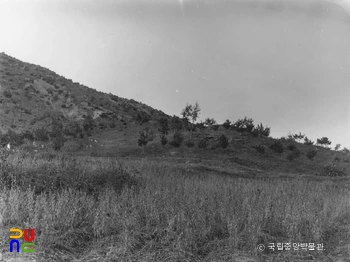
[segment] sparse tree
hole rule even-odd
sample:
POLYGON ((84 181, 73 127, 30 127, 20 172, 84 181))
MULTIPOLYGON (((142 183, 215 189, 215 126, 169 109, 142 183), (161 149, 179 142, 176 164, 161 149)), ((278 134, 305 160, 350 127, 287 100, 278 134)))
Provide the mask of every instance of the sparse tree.
POLYGON ((153 141, 153 140, 155 136, 153 130, 149 127, 145 127, 144 129, 139 132, 140 136, 140 138, 138 140, 138 145, 143 148, 142 152, 144 153, 145 147, 148 143, 148 142, 153 141))
POLYGON ((176 131, 174 135, 173 136, 173 140, 169 142, 169 144, 175 147, 180 147, 184 139, 184 137, 181 131, 176 131))
POLYGON ((350 153, 350 150, 348 148, 344 147, 342 150, 342 152, 346 153, 350 153))
POLYGON ((270 128, 266 126, 267 127, 263 127, 262 123, 260 123, 260 124, 253 128, 252 133, 253 136, 258 137, 264 136, 267 137, 270 135, 270 128))
POLYGON ((83 123, 83 127, 86 132, 89 131, 91 131, 94 127, 94 120, 93 118, 92 113, 89 112, 85 118, 83 123))
POLYGON ((162 133, 160 134, 167 135, 168 135, 168 133, 170 130, 168 120, 167 118, 162 117, 161 119, 160 117, 159 123, 160 127, 159 127, 158 131, 162 133))
POLYGON ((161 134, 160 139, 161 139, 161 143, 163 147, 168 143, 167 137, 163 134, 161 134))
POLYGON ((335 149, 335 151, 338 151, 340 149, 341 145, 342 144, 336 144, 335 149))
POLYGON ((182 110, 181 115, 182 115, 184 119, 189 119, 187 120, 191 121, 190 139, 192 138, 192 132, 194 124, 194 123, 197 119, 201 110, 199 106, 198 102, 196 102, 195 105, 191 105, 187 104, 185 108, 182 110))
POLYGON ((321 139, 317 139, 317 144, 323 146, 327 147, 329 144, 330 146, 332 142, 330 141, 329 140, 327 137, 322 137, 321 139))
POLYGON ((170 128, 175 131, 179 131, 182 130, 183 126, 183 121, 178 117, 174 115, 171 119, 170 122, 170 128))
POLYGON ((246 118, 242 119, 238 119, 233 125, 233 128, 238 131, 241 132, 248 131, 246 132, 251 132, 253 130, 254 126, 253 122, 255 121, 251 118, 244 117, 246 118))
POLYGON ((223 148, 225 148, 229 145, 229 141, 226 135, 221 135, 219 139, 219 146, 223 148))
POLYGON ((226 130, 230 128, 231 124, 231 122, 228 118, 222 125, 226 130))
POLYGON ((204 124, 206 126, 211 126, 217 124, 217 123, 214 118, 209 118, 209 117, 205 119, 204 124))
POLYGON ((51 139, 54 150, 59 150, 64 146, 65 140, 63 130, 63 125, 58 121, 54 119, 53 118, 52 125, 52 131, 50 134, 51 139))
POLYGON ((304 144, 307 145, 312 145, 315 143, 306 137, 304 139, 304 144))
POLYGON ((293 136, 294 140, 298 140, 298 142, 299 142, 306 137, 304 136, 306 135, 302 135, 300 131, 299 134, 294 134, 293 136))

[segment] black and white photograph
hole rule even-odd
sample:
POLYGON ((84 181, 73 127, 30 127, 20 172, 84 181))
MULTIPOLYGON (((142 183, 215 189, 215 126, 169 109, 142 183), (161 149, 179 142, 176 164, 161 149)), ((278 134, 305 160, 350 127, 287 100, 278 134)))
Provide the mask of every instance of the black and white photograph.
POLYGON ((350 0, 0 0, 0 262, 308 262, 350 262, 350 0))

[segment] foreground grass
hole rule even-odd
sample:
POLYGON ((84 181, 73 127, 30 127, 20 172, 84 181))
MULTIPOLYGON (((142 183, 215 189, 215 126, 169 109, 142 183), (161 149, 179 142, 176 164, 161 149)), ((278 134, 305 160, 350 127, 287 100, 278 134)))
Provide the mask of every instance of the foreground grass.
MULTIPOLYGON (((263 259, 277 255, 276 251, 259 253, 256 249, 257 245, 282 242, 305 243, 323 243, 325 251, 307 251, 314 257, 331 256, 346 244, 349 236, 350 206, 348 189, 340 187, 335 188, 324 182, 309 182, 298 180, 275 179, 266 181, 208 175, 189 175, 169 165, 142 160, 121 162, 111 159, 79 159, 42 155, 42 156, 16 155, 8 156, 1 166, 0 214, 3 229, 7 230, 11 227, 33 227, 36 231, 35 245, 36 255, 46 261, 225 261, 232 261, 235 254, 242 252, 256 258, 263 259)), ((284 250, 283 261, 294 261, 287 258, 299 253, 290 254, 284 250)), ((8 244, 8 235, 2 241, 8 244)), ((9 250, 6 245, 2 252, 9 250)))

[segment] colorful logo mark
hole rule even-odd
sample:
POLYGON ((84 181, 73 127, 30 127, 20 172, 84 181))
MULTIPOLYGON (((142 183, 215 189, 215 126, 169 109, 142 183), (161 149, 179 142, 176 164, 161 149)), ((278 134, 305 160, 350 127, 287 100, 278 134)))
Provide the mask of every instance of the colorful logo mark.
POLYGON ((10 252, 13 252, 13 246, 15 242, 16 244, 16 252, 20 252, 20 250, 23 252, 30 253, 34 252, 34 243, 32 243, 35 237, 35 232, 34 228, 30 229, 30 237, 29 234, 29 229, 24 229, 24 234, 21 229, 15 228, 10 228, 10 237, 11 240, 9 246, 10 252), (18 239, 22 238, 23 234, 24 236, 24 240, 25 242, 21 244, 18 239), (17 233, 19 234, 11 235, 11 234, 12 233, 17 233))

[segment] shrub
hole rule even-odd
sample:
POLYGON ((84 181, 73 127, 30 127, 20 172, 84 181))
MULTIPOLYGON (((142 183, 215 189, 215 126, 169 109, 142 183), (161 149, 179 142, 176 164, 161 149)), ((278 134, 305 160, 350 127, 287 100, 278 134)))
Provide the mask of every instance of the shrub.
POLYGON ((314 142, 310 140, 306 137, 304 139, 304 145, 313 145, 314 143, 314 142))
POLYGON ((291 152, 289 152, 286 158, 290 161, 300 156, 300 151, 296 148, 291 152))
POLYGON ((293 143, 291 143, 287 145, 287 149, 289 149, 291 151, 295 150, 296 149, 297 149, 296 145, 293 143))
POLYGON ((34 141, 34 136, 32 132, 28 130, 24 130, 26 131, 22 132, 22 136, 26 139, 30 141, 34 141))
POLYGON ((308 153, 306 154, 307 158, 311 160, 317 155, 317 151, 313 149, 310 150, 306 152, 308 153))
POLYGON ((143 154, 144 152, 145 146, 149 143, 147 142, 153 141, 154 137, 155 137, 154 133, 152 129, 148 127, 144 128, 139 132, 140 136, 140 138, 138 140, 138 144, 143 150, 143 154))
POLYGON ((275 141, 273 141, 275 142, 268 147, 278 153, 283 153, 284 151, 283 145, 281 141, 279 140, 275 141))
POLYGON ((350 150, 348 148, 344 147, 341 151, 345 153, 350 153, 350 150))
POLYGON ((216 131, 219 129, 220 125, 212 125, 213 130, 216 131))
POLYGON ((332 142, 330 141, 329 140, 327 137, 322 137, 321 139, 317 139, 317 144, 320 145, 328 147, 326 146, 331 145, 332 142))
POLYGON ((340 170, 335 164, 329 164, 324 167, 324 175, 329 176, 342 176, 346 175, 344 171, 340 170))
POLYGON ((241 132, 245 131, 250 132, 252 131, 254 127, 253 120, 254 119, 245 117, 244 119, 239 119, 233 124, 233 128, 238 131, 241 132))
POLYGON ((225 129, 229 129, 231 125, 231 122, 227 119, 222 125, 225 129))
POLYGON ((173 139, 169 144, 175 147, 180 147, 184 139, 184 137, 181 131, 176 131, 174 135, 173 134, 173 139))
POLYGON ((163 133, 160 138, 161 140, 160 139, 162 146, 163 146, 167 144, 168 142, 168 141, 165 135, 163 133))
POLYGON ((225 148, 229 145, 229 141, 226 135, 221 135, 219 139, 218 147, 219 146, 223 148, 225 148))
POLYGON ((217 145, 212 145, 211 148, 213 150, 217 149, 217 145))
POLYGON ((46 142, 49 140, 49 135, 47 130, 43 127, 39 128, 38 127, 35 131, 34 129, 34 134, 35 140, 39 141, 46 142))
POLYGON ((5 97, 10 98, 12 97, 12 93, 8 90, 5 90, 3 93, 5 97))
POLYGON ((256 149, 258 153, 263 154, 265 153, 265 147, 262 145, 257 145, 259 146, 254 146, 252 147, 256 149))
POLYGON ((54 102, 58 101, 59 98, 57 94, 56 94, 52 97, 51 101, 52 99, 52 102, 54 102))
POLYGON ((216 123, 215 119, 213 118, 209 118, 209 117, 205 119, 204 124, 204 125, 209 126, 217 124, 216 123))
POLYGON ((252 133, 253 136, 256 137, 264 136, 267 137, 270 135, 270 130, 271 130, 270 128, 266 126, 267 127, 263 127, 262 123, 259 124, 259 125, 253 128, 252 133))
POLYGON ((208 145, 208 141, 205 139, 201 139, 198 144, 198 148, 206 148, 208 145))
POLYGON ((167 118, 166 118, 163 117, 159 119, 159 125, 158 132, 159 130, 162 134, 167 135, 170 130, 169 126, 169 122, 167 118))
POLYGON ((185 143, 186 146, 190 148, 194 147, 195 144, 194 143, 192 140, 187 140, 185 143))

